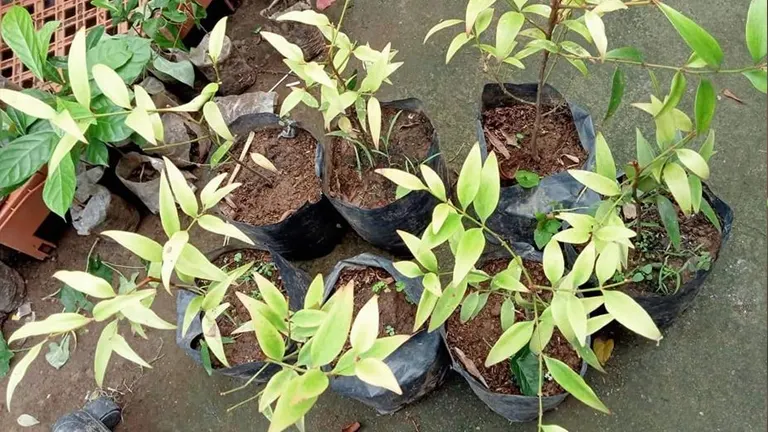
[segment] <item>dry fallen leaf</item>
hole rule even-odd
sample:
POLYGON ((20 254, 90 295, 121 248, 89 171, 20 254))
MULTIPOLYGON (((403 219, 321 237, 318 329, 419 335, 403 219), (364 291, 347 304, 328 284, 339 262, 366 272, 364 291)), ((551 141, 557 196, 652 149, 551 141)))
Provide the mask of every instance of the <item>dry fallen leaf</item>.
POLYGON ((637 216, 637 208, 635 204, 631 203, 627 203, 622 206, 622 208, 623 214, 626 220, 634 220, 637 216))
POLYGON ((454 350, 459 360, 464 366, 470 374, 476 378, 487 388, 489 387, 487 383, 478 370, 473 361, 466 356, 460 349, 453 347, 454 350))
POLYGON ((505 131, 501 130, 502 135, 505 137, 506 143, 508 145, 510 145, 517 148, 520 148, 520 144, 519 144, 516 136, 507 134, 505 131))
POLYGON ((612 351, 614 347, 614 343, 613 339, 609 339, 605 340, 599 337, 594 339, 593 345, 593 349, 596 356, 601 365, 605 365, 611 355, 612 351))
POLYGON ((726 88, 727 89, 723 89, 722 94, 726 97, 735 101, 741 104, 745 104, 745 102, 728 89, 726 88))
POLYGON ((17 422, 20 426, 25 427, 31 427, 39 424, 39 421, 34 417, 30 415, 26 414, 22 414, 17 418, 17 422))
POLYGON ((568 154, 564 154, 563 156, 572 161, 572 162, 577 164, 580 163, 580 160, 576 157, 572 155, 568 154))
POLYGON ((509 159, 510 155, 504 144, 492 133, 485 130, 485 134, 486 138, 491 144, 505 159, 509 159))
POLYGON ((360 428, 361 426, 359 422, 355 422, 353 423, 348 425, 343 428, 342 428, 341 432, 357 432, 360 428))

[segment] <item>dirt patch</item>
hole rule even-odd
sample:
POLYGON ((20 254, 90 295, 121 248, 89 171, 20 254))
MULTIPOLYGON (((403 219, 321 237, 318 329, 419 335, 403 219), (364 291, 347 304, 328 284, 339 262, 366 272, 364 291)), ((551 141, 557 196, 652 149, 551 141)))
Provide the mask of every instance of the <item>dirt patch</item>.
POLYGON ((160 177, 160 172, 153 167, 151 163, 147 162, 143 162, 131 171, 127 179, 127 180, 138 183, 143 183, 151 181, 160 177))
POLYGON ((582 146, 570 111, 567 105, 561 104, 556 107, 543 106, 544 114, 549 114, 542 118, 537 144, 539 159, 535 160, 531 144, 535 119, 535 106, 521 104, 511 107, 504 107, 485 110, 482 114, 482 121, 488 152, 493 151, 497 154, 502 186, 516 185, 515 174, 520 169, 534 172, 542 176, 548 176, 565 170, 582 166, 587 158, 587 153, 582 146))
MULTIPOLYGON (((388 147, 383 142, 379 150, 389 154, 389 158, 372 152, 373 168, 363 150, 359 150, 359 159, 362 170, 358 170, 358 158, 353 144, 340 138, 334 138, 331 143, 332 151, 332 170, 329 185, 331 195, 354 205, 364 208, 378 208, 395 201, 396 185, 384 177, 373 171, 378 168, 396 168, 411 171, 426 159, 432 141, 433 129, 427 117, 422 113, 402 111, 393 125, 388 147)), ((382 108, 382 139, 386 139, 392 121, 399 111, 391 108, 382 108)))
MULTIPOLYGON (((677 207, 681 238, 681 250, 675 250, 662 224, 656 205, 643 205, 640 214, 641 226, 638 236, 632 240, 636 249, 630 249, 626 277, 631 279, 638 271, 646 276, 645 280, 623 286, 621 290, 638 297, 653 294, 669 295, 675 293, 678 287, 677 278, 669 273, 659 284, 659 276, 663 266, 680 274, 680 285, 693 279, 698 268, 708 270, 711 263, 715 261, 718 255, 722 240, 721 235, 708 219, 701 213, 686 217, 677 207), (652 270, 647 272, 649 264, 652 270)), ((629 228, 638 231, 636 220, 625 222, 629 228)))
MULTIPOLYGON (((223 345, 225 354, 231 365, 236 365, 265 360, 266 357, 259 347, 257 339, 252 331, 230 336, 232 332, 246 322, 251 320, 250 315, 243 303, 237 298, 236 292, 240 292, 255 298, 260 298, 257 284, 248 272, 246 277, 242 278, 228 290, 223 301, 231 304, 230 308, 216 320, 223 337, 231 337, 232 341, 223 345)), ((254 261, 253 269, 272 282, 278 289, 283 290, 282 280, 279 271, 272 261, 269 252, 249 249, 225 253, 212 262, 219 267, 229 270, 254 261)), ((211 356, 213 366, 219 368, 224 367, 215 356, 211 356)))
MULTIPOLYGON (((473 362, 491 390, 497 393, 515 395, 520 395, 521 391, 515 382, 509 362, 505 361, 490 367, 484 367, 485 360, 493 345, 503 333, 501 326, 500 317, 503 300, 501 295, 491 295, 482 311, 473 319, 465 323, 461 323, 458 309, 446 322, 447 341, 450 349, 458 348, 473 362)), ((581 360, 578 355, 559 331, 555 331, 544 351, 546 355, 563 361, 576 372, 580 372, 581 360)), ((548 285, 540 262, 523 261, 535 285, 548 285)), ((491 260, 480 268, 492 276, 507 268, 508 259, 491 260)), ((564 391, 555 381, 545 379, 542 390, 545 396, 556 395, 564 391)), ((526 311, 519 308, 516 312, 516 321, 531 320, 532 316, 526 316, 526 311)))
POLYGON ((398 284, 390 274, 379 268, 367 267, 362 269, 347 268, 342 271, 334 287, 339 289, 347 284, 350 280, 354 280, 354 307, 353 316, 356 317, 359 311, 374 294, 378 294, 379 318, 379 338, 399 334, 411 334, 416 314, 416 305, 408 301, 402 284, 398 284))
MULTIPOLYGON (((313 203, 319 201, 321 194, 321 181, 315 174, 315 163, 316 141, 310 133, 300 129, 295 139, 279 138, 281 128, 269 128, 256 132, 248 153, 259 152, 270 160, 280 173, 272 172, 259 166, 248 156, 243 160, 244 164, 262 175, 271 181, 271 185, 263 178, 248 169, 241 168, 235 180, 243 184, 229 195, 236 208, 232 208, 224 200, 219 205, 220 210, 229 217, 237 221, 257 225, 273 224, 283 220, 308 202, 313 203)), ((239 156, 248 137, 241 137, 231 151, 233 155, 239 156)), ((217 171, 221 172, 230 171, 237 165, 231 161, 217 171)))

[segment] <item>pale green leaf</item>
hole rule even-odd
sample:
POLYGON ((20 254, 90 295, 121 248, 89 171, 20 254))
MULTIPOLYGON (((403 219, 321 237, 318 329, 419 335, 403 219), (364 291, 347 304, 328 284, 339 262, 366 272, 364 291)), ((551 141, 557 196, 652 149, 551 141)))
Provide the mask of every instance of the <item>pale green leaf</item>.
POLYGON ((15 341, 29 337, 43 335, 65 333, 75 330, 86 325, 93 320, 77 313, 58 313, 53 314, 42 320, 27 323, 13 333, 8 339, 7 343, 9 344, 15 341))
POLYGON ((764 0, 752 0, 749 9, 747 17, 746 32, 745 34, 747 47, 755 63, 759 63, 759 61, 765 57, 768 50, 768 1, 764 0))
POLYGON ((679 71, 674 76, 670 87, 670 91, 661 109, 655 113, 654 117, 659 118, 672 111, 679 103, 686 91, 687 81, 684 74, 679 71))
POLYGON ((182 324, 182 336, 186 335, 190 325, 196 316, 200 313, 202 304, 204 297, 202 296, 195 296, 189 302, 185 311, 182 324))
POLYGON ((575 287, 578 287, 587 282, 591 275, 594 268, 596 251, 595 250, 595 242, 590 242, 581 252, 576 259, 570 274, 572 277, 572 281, 575 287))
POLYGON ((701 27, 693 21, 671 7, 664 3, 657 3, 658 7, 662 11, 678 32, 683 39, 694 52, 711 66, 719 66, 722 61, 723 53, 717 41, 701 27))
POLYGON ((217 63, 220 57, 223 46, 225 35, 227 17, 225 16, 218 21, 209 35, 208 48, 208 54, 214 64, 217 63))
POLYGON ((304 56, 300 47, 287 41, 283 36, 274 33, 263 31, 258 33, 284 57, 289 60, 304 63, 304 56))
POLYGON ((0 101, 30 116, 42 119, 53 119, 58 113, 48 105, 34 97, 23 93, 12 90, 0 88, 0 101))
POLYGON ((765 70, 754 70, 741 73, 752 83, 752 85, 759 91, 765 94, 768 90, 768 72, 765 70))
POLYGON ((709 128, 714 115, 717 101, 714 87, 709 80, 702 79, 699 84, 696 95, 695 102, 696 133, 700 135, 704 134, 709 128))
POLYGON ((612 154, 608 145, 604 138, 602 132, 598 132, 596 136, 596 146, 595 150, 596 154, 596 172, 601 175, 607 178, 612 179, 616 178, 616 166, 612 154))
POLYGON ((460 241, 455 256, 455 263, 453 271, 453 285, 459 284, 470 272, 481 255, 485 247, 485 237, 482 228, 472 228, 465 232, 460 241))
POLYGON ((137 303, 156 294, 156 290, 151 289, 132 292, 131 294, 119 295, 108 300, 104 300, 95 305, 92 312, 94 319, 100 322, 108 319, 126 307, 132 304, 137 303))
POLYGON ((110 238, 139 257, 147 261, 153 262, 162 261, 162 246, 153 240, 136 233, 120 231, 103 231, 102 235, 110 238))
POLYGON ((98 298, 110 298, 116 295, 110 284, 102 278, 98 277, 86 272, 78 271, 71 271, 61 270, 53 274, 53 277, 63 282, 72 288, 87 295, 98 298))
POLYGON ((164 231, 169 238, 180 230, 180 223, 174 199, 168 182, 165 173, 161 172, 160 178, 159 201, 159 212, 161 221, 164 231))
POLYGON ((203 107, 203 112, 205 119, 208 124, 217 134, 225 139, 225 140, 230 141, 234 140, 234 137, 229 130, 218 107, 215 102, 209 101, 203 107))
POLYGON ((116 105, 124 108, 131 109, 130 96, 127 88, 122 78, 113 70, 107 66, 102 64, 97 64, 92 67, 93 77, 96 83, 106 97, 116 105))
POLYGON ((457 184, 457 193, 460 204, 466 210, 475 198, 480 188, 480 183, 479 179, 482 171, 482 163, 479 144, 475 143, 468 155, 462 167, 457 184))
POLYGON ((168 177, 169 182, 176 199, 183 211, 188 215, 192 217, 196 217, 198 212, 198 205, 197 200, 191 188, 189 187, 185 178, 181 172, 167 157, 163 157, 165 164, 165 171, 168 177))
POLYGON ((359 311, 352 325, 349 339, 352 347, 358 354, 364 354, 373 346, 379 331, 379 319, 378 296, 373 295, 359 311))
POLYGON ((615 274, 620 264, 620 257, 619 244, 615 243, 608 243, 601 252, 595 264, 595 274, 601 286, 615 274))
POLYGON ((14 368, 9 377, 6 389, 6 406, 9 412, 10 412, 12 397, 16 388, 24 376, 31 363, 35 360, 44 344, 45 340, 30 348, 26 355, 22 358, 14 368))
POLYGON ((534 321, 524 321, 515 323, 502 334, 491 349, 485 361, 486 368, 508 359, 513 356, 529 342, 533 333, 534 325, 534 321))
POLYGON ((610 414, 608 409, 599 399, 591 388, 587 384, 582 377, 575 372, 566 364, 559 360, 545 356, 544 358, 547 369, 556 382, 568 392, 576 398, 587 405, 599 411, 610 414))
POLYGON ((663 179, 684 214, 690 214, 691 208, 691 197, 689 183, 687 179, 687 175, 682 167, 676 163, 672 162, 666 164, 663 170, 663 179))
POLYGON ((544 272, 548 280, 553 284, 560 280, 564 272, 565 265, 562 251, 558 242, 553 239, 548 242, 543 251, 543 266, 544 272))
POLYGON ((385 177, 394 183, 411 191, 420 190, 427 190, 427 188, 417 176, 397 169, 387 168, 382 168, 380 169, 376 169, 375 172, 385 177))
POLYGON ((355 375, 362 381, 374 386, 381 387, 400 395, 402 391, 394 375, 388 366, 381 360, 373 358, 365 358, 355 364, 355 375))
POLYGON ((111 341, 113 336, 117 335, 117 329, 118 321, 116 320, 106 325, 100 334, 94 354, 94 371, 96 382, 99 388, 103 388, 103 381, 110 358, 113 351, 111 341))
POLYGON ((568 173, 585 186, 602 195, 607 196, 612 196, 619 195, 621 191, 618 184, 614 178, 609 178, 599 174, 588 171, 580 170, 568 170, 568 173))
POLYGON ((480 174, 480 186, 473 202, 474 210, 483 223, 494 212, 498 204, 500 191, 499 169, 495 153, 491 152, 486 159, 480 174))
POLYGON ((510 11, 503 14, 499 19, 497 24, 496 39, 496 55, 498 59, 506 58, 513 51, 515 44, 515 40, 525 20, 524 15, 518 12, 510 11))
POLYGON ((462 23, 464 21, 457 19, 449 19, 440 22, 431 28, 426 35, 422 43, 424 43, 434 34, 439 31, 452 26, 462 23))
POLYGON ((68 59, 68 74, 71 90, 78 103, 87 109, 90 107, 91 97, 88 75, 86 57, 86 46, 85 39, 86 35, 85 28, 81 27, 76 33, 69 50, 68 59))
POLYGON ((341 351, 347 338, 352 321, 353 305, 354 282, 352 281, 334 294, 334 304, 329 312, 334 318, 325 321, 320 327, 312 340, 323 341, 320 343, 313 343, 310 351, 311 355, 312 364, 317 367, 326 365, 335 359, 341 351))
POLYGON ((157 141, 155 137, 155 129, 151 118, 149 114, 145 109, 137 107, 132 110, 125 118, 125 125, 137 133, 148 142, 153 145, 157 145, 157 141))
POLYGON ((680 162, 684 165, 693 173, 700 178, 704 180, 708 179, 709 175, 709 168, 705 159, 697 152, 690 149, 677 149, 675 152, 680 162))
POLYGON ((604 58, 606 54, 608 44, 603 21, 599 15, 593 11, 587 10, 584 15, 585 24, 601 57, 604 58))
POLYGON ((200 227, 210 232, 218 234, 227 237, 235 238, 248 244, 253 245, 253 241, 239 229, 233 225, 224 221, 216 216, 210 215, 203 215, 197 220, 200 227))
POLYGON ((177 262, 182 252, 184 247, 189 242, 189 234, 185 231, 178 231, 172 235, 170 239, 163 247, 162 259, 163 263, 161 272, 163 285, 168 290, 170 286, 170 279, 177 262))
POLYGON ((658 341, 662 340, 662 335, 647 312, 629 296, 619 291, 603 291, 606 310, 617 321, 630 330, 640 335, 653 340, 658 341))
POLYGON ((451 42, 446 53, 446 64, 448 64, 457 51, 470 40, 471 40, 469 36, 465 33, 458 33, 451 42))

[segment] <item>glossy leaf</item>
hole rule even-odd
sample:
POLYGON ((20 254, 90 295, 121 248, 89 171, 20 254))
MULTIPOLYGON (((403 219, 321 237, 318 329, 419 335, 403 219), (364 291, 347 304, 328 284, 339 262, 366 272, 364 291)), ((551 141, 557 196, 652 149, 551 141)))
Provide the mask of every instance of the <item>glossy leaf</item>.
POLYGON ((486 159, 480 174, 480 186, 473 202, 474 210, 482 222, 485 222, 495 210, 498 204, 499 199, 500 187, 499 172, 496 154, 491 152, 486 159))
POLYGON ((597 13, 588 10, 584 14, 584 20, 587 28, 601 57, 604 58, 606 54, 608 44, 603 21, 597 13))
POLYGON ((676 163, 672 162, 666 164, 663 170, 663 180, 672 194, 683 213, 687 215, 691 210, 691 200, 690 189, 685 170, 676 163))
MULTIPOLYGON (((16 57, 36 76, 40 79, 44 79, 44 60, 38 55, 38 43, 35 31, 35 26, 29 12, 23 7, 15 5, 4 11, 0 28, 2 39, 5 45, 11 48, 16 57)), ((47 51, 47 45, 43 48, 47 51)))
POLYGON ((67 156, 62 159, 57 170, 48 174, 43 191, 43 199, 48 208, 63 218, 64 218, 72 203, 75 195, 76 181, 76 176, 74 164, 71 157, 67 156))
POLYGON ((534 321, 516 322, 502 334, 491 349, 485 361, 485 367, 489 367, 507 359, 513 356, 521 349, 529 343, 534 329, 534 321))
POLYGON ((602 195, 611 196, 619 195, 621 191, 615 179, 606 177, 602 175, 588 171, 580 170, 568 170, 568 173, 585 186, 602 195))
POLYGON ((349 340, 352 347, 358 354, 363 354, 369 350, 373 345, 379 332, 379 319, 378 296, 373 295, 360 310, 357 315, 351 328, 349 340))
POLYGON ((449 20, 444 20, 432 27, 427 33, 422 43, 426 43, 429 38, 437 32, 455 25, 462 23, 464 21, 457 19, 447 19, 449 20))
POLYGON ((53 131, 42 131, 20 136, 0 149, 0 188, 5 188, 15 186, 33 175, 48 159, 58 136, 53 131))
POLYGON ((716 96, 714 87, 710 81, 702 79, 699 84, 696 95, 695 102, 696 133, 700 135, 704 134, 709 128, 715 112, 716 104, 716 96))
POLYGON ((609 105, 604 118, 605 121, 612 117, 618 109, 621 103, 626 85, 625 76, 622 70, 617 67, 614 72, 613 76, 611 94, 609 101, 609 105))
POLYGON ((753 59, 756 64, 767 55, 768 47, 768 1, 764 0, 752 0, 748 11, 746 29, 746 43, 749 51, 753 59))
POLYGON ((512 11, 510 11, 503 14, 499 19, 497 26, 495 45, 496 55, 499 60, 505 58, 513 51, 515 44, 515 40, 525 20, 524 14, 512 11))
POLYGON ((659 118, 672 111, 679 103, 685 93, 687 82, 684 74, 678 71, 674 76, 671 85, 669 94, 661 109, 653 117, 659 118))
POLYGON ((485 247, 485 237, 482 229, 478 228, 472 228, 465 232, 460 241, 455 256, 455 263, 453 271, 453 284, 459 284, 469 273, 481 255, 485 247))
POLYGON ((606 311, 617 321, 630 330, 644 337, 657 341, 661 340, 662 336, 652 319, 644 309, 625 293, 618 291, 603 291, 606 311))
POLYGON ((601 402, 594 392, 583 379, 566 364, 559 360, 545 356, 544 358, 547 369, 556 382, 561 385, 564 389, 576 398, 587 405, 599 411, 609 414, 610 412, 606 406, 601 402))
POLYGON ((101 299, 114 297, 115 293, 109 282, 99 277, 86 272, 78 271, 71 271, 61 270, 53 274, 53 277, 63 282, 70 287, 87 295, 101 299))
POLYGON ((209 35, 208 48, 208 54, 214 64, 217 63, 220 57, 223 46, 225 35, 227 17, 225 16, 218 21, 209 35))
POLYGON ((147 261, 153 262, 162 261, 162 246, 153 240, 138 234, 130 232, 118 231, 104 231, 101 234, 112 239, 122 246, 141 258, 147 261))
POLYGON ((680 249, 681 239, 680 229, 677 216, 677 211, 671 201, 662 195, 657 195, 656 199, 656 203, 660 218, 670 240, 675 248, 676 249, 680 249))
POLYGON ((480 185, 479 176, 482 170, 482 164, 479 144, 476 143, 470 151, 462 167, 457 184, 457 193, 460 204, 466 210, 477 195, 480 185))
POLYGON ((79 104, 86 108, 90 108, 91 97, 86 58, 86 37, 85 28, 81 27, 76 33, 69 50, 68 59, 68 75, 72 92, 75 98, 79 104))
POLYGON ((696 54, 710 65, 715 67, 719 66, 722 61, 723 53, 717 41, 701 27, 693 21, 671 7, 664 3, 657 3, 658 7, 665 15, 688 45, 696 54))

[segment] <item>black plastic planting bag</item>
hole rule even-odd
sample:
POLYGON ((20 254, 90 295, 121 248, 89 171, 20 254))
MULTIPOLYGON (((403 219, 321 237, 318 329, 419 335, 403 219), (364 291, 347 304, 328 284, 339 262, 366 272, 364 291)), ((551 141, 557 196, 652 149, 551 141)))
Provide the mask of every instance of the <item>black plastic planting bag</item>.
MULTIPOLYGON (((512 422, 522 422, 533 421, 538 417, 539 409, 539 401, 537 396, 513 395, 497 393, 490 390, 474 376, 466 370, 465 366, 455 357, 448 344, 444 328, 441 332, 451 357, 452 368, 465 379, 474 393, 493 411, 512 422)), ((531 245, 523 243, 513 243, 511 246, 520 257, 525 260, 542 262, 542 253, 534 249, 531 245)), ((543 412, 554 409, 565 400, 569 393, 565 392, 557 395, 544 397, 542 401, 543 412)), ((492 247, 490 251, 485 253, 479 262, 483 263, 497 259, 512 259, 508 252, 492 247)), ((583 360, 579 374, 584 377, 589 365, 583 360)), ((592 339, 588 337, 586 342, 589 347, 592 339)))
MULTIPOLYGON (((396 231, 402 230, 418 236, 422 233, 431 220, 431 212, 438 202, 430 193, 424 191, 415 191, 385 206, 372 209, 361 208, 327 194, 332 204, 360 237, 375 246, 400 256, 409 254, 408 250, 396 231)), ((427 156, 429 160, 426 164, 438 173, 446 187, 450 188, 445 162, 440 150, 438 135, 433 127, 432 142, 427 156)), ((382 108, 390 108, 413 112, 423 112, 423 105, 421 101, 414 98, 382 103, 382 108)), ((324 169, 331 169, 330 163, 326 164, 321 158, 319 162, 324 169)))
MULTIPOLYGON (((691 280, 681 285, 678 291, 671 295, 661 295, 649 292, 641 296, 631 295, 649 314, 657 325, 662 328, 671 325, 683 311, 691 305, 701 289, 705 280, 712 270, 712 265, 709 270, 699 269, 691 280)), ((730 236, 733 221, 733 213, 730 207, 712 193, 708 186, 703 185, 704 198, 708 201, 721 222, 722 232, 720 249, 718 251, 718 259, 730 236)))
MULTIPOLYGON (((185 335, 181 334, 184 317, 187 306, 195 295, 185 290, 179 290, 177 294, 177 321, 176 342, 185 352, 197 362, 202 364, 199 342, 204 339, 200 314, 194 318, 185 335)), ((283 284, 283 288, 287 294, 291 310, 300 310, 310 282, 309 276, 295 267, 278 254, 269 250, 273 262, 279 271, 283 284)), ((251 362, 226 368, 218 368, 213 370, 224 375, 247 380, 261 370, 266 362, 251 362)), ((273 375, 282 369, 279 365, 269 364, 253 382, 260 383, 267 382, 273 375)), ((226 253, 248 248, 228 246, 216 250, 206 255, 211 262, 226 253)))
MULTIPOLYGON (((587 189, 565 170, 556 174, 541 178, 539 185, 529 189, 516 185, 501 188, 499 203, 497 209, 486 222, 489 227, 508 241, 522 242, 534 244, 533 236, 537 223, 535 213, 548 213, 556 208, 586 207, 599 200, 597 194, 587 189)), ((585 109, 567 101, 552 87, 547 84, 542 92, 542 100, 545 105, 568 103, 581 144, 589 156, 581 169, 592 170, 595 165, 595 131, 591 116, 585 109)), ((478 138, 483 159, 487 156, 487 145, 482 123, 482 112, 488 109, 514 106, 522 103, 506 95, 498 84, 486 84, 483 89, 480 112, 476 122, 478 138)), ((537 84, 505 84, 507 92, 521 99, 531 101, 536 99, 537 84)))
MULTIPOLYGON (((402 395, 398 395, 386 389, 369 385, 353 376, 332 376, 330 386, 334 391, 344 396, 350 397, 376 409, 381 414, 390 414, 419 399, 441 385, 450 367, 450 362, 439 332, 428 333, 422 329, 384 360, 395 376, 402 390, 402 395)), ((338 262, 325 281, 325 296, 329 298, 341 273, 345 268, 359 268, 372 267, 381 268, 405 285, 404 291, 410 300, 416 303, 420 300, 423 287, 419 278, 407 278, 395 270, 391 261, 368 253, 364 253, 355 257, 338 262)))
MULTIPOLYGON (((287 259, 303 260, 316 258, 329 254, 340 241, 346 228, 346 224, 328 200, 324 193, 316 203, 307 202, 283 220, 269 225, 256 225, 235 221, 229 218, 226 219, 238 228, 257 244, 281 254, 287 259)), ((282 128, 279 117, 270 113, 259 113, 240 116, 229 125, 231 132, 238 136, 247 136, 250 132, 268 128, 282 128)), ((322 146, 318 143, 316 147, 316 175, 320 176, 319 163, 322 153, 322 146)), ((295 123, 290 127, 303 129, 295 123)), ((291 131, 293 137, 297 131, 291 131)))

